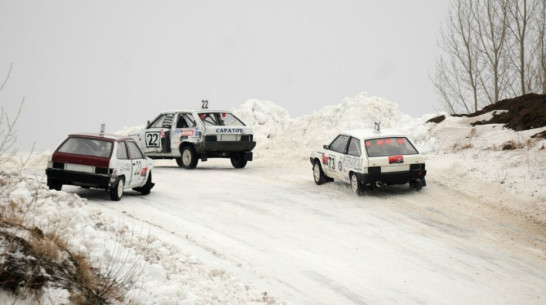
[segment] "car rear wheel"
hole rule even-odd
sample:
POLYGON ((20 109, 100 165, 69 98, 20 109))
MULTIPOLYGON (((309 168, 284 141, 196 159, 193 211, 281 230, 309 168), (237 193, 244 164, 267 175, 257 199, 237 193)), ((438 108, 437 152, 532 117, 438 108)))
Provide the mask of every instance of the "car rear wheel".
POLYGON ((320 185, 326 182, 327 182, 327 178, 324 173, 322 169, 319 161, 315 161, 313 165, 313 174, 314 180, 317 185, 320 185))
POLYGON ((363 194, 363 189, 362 184, 359 180, 357 175, 355 173, 351 173, 350 180, 351 188, 354 193, 360 196, 361 195, 363 194))
POLYGON ((195 151, 192 146, 186 146, 182 148, 180 160, 181 163, 183 168, 190 169, 194 169, 197 165, 198 161, 196 152, 195 151))
POLYGON ((123 177, 119 177, 112 187, 110 189, 110 196, 113 201, 118 201, 122 198, 124 191, 124 179, 123 177))
POLYGON ((231 157, 231 162, 234 168, 239 168, 237 169, 243 168, 246 166, 247 162, 247 160, 245 160, 243 156, 234 156, 236 157, 231 157))
POLYGON ((47 184, 50 190, 52 190, 61 191, 62 187, 62 183, 60 181, 53 179, 49 179, 48 177, 47 184))
POLYGON ((423 184, 420 180, 414 179, 409 182, 410 188, 416 190, 416 191, 420 191, 422 189, 423 185, 423 184))

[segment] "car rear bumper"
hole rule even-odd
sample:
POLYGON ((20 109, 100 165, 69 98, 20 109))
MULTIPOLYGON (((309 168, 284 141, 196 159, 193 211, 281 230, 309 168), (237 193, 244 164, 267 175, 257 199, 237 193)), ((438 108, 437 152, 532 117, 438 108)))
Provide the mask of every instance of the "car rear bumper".
POLYGON ((215 152, 238 152, 251 151, 256 145, 256 141, 218 141, 210 142, 207 141, 196 144, 196 148, 198 151, 215 152))
POLYGON ((398 172, 381 172, 381 167, 370 167, 367 174, 357 173, 357 175, 360 181, 365 184, 372 183, 383 183, 391 185, 394 184, 404 184, 409 182, 413 180, 422 180, 422 186, 426 186, 425 177, 427 172, 423 165, 419 168, 415 168, 408 171, 398 172))
POLYGON ((111 184, 115 179, 110 175, 89 173, 70 171, 59 169, 47 168, 46 173, 48 181, 53 180, 65 185, 72 185, 89 187, 102 188, 109 188, 111 184))
POLYGON ((195 146, 196 151, 202 160, 206 160, 208 158, 222 158, 241 157, 248 161, 252 161, 253 157, 253 153, 251 151, 256 145, 256 141, 216 141, 212 142, 204 141, 206 142, 196 143, 195 146))

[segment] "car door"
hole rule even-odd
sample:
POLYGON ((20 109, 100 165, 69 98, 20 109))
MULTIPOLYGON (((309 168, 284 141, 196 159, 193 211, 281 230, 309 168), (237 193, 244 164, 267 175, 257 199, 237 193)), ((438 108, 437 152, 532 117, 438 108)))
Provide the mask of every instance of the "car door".
POLYGON ((362 154, 362 150, 361 141, 354 137, 350 137, 347 149, 345 153, 343 154, 342 158, 340 174, 341 174, 344 181, 349 182, 350 178, 350 172, 362 172, 362 160, 361 156, 362 154))
POLYGON ((131 176, 130 183, 126 181, 126 184, 132 187, 137 187, 141 186, 146 182, 147 172, 149 170, 147 166, 146 158, 135 142, 131 140, 126 141, 128 155, 130 159, 132 168, 131 172, 131 176))
POLYGON ((125 185, 126 187, 130 186, 132 177, 132 163, 128 153, 127 147, 125 141, 121 141, 117 143, 116 159, 117 159, 116 167, 116 171, 118 176, 125 176, 125 185))
POLYGON ((332 142, 328 147, 327 155, 325 156, 327 163, 324 169, 323 169, 327 174, 330 177, 338 179, 342 179, 343 163, 342 165, 343 156, 347 153, 347 149, 349 138, 347 135, 338 135, 332 142))
POLYGON ((145 141, 144 152, 147 154, 153 154, 170 153, 171 151, 170 130, 172 126, 173 120, 175 113, 165 113, 158 116, 155 120, 150 123, 145 131, 144 136, 144 143, 145 141))
POLYGON ((183 112, 178 114, 175 127, 173 134, 171 138, 172 146, 174 147, 178 147, 182 141, 187 141, 190 139, 196 139, 199 135, 197 126, 196 121, 191 113, 187 112, 183 112))

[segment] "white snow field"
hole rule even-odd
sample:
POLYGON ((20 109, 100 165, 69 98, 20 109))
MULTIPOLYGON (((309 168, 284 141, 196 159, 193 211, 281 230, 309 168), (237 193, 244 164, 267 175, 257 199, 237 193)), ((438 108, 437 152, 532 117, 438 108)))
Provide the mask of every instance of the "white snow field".
MULTIPOLYGON (((195 170, 180 170, 172 160, 156 161, 153 173, 156 186, 148 197, 130 191, 118 202, 110 201, 107 192, 64 186, 61 192, 46 190, 44 175, 48 153, 34 156, 23 175, 3 173, 1 204, 6 205, 10 201, 32 206, 36 225, 61 227, 71 247, 89 255, 94 264, 125 270, 137 263, 139 267, 125 304, 325 304, 546 304, 546 153, 544 140, 527 140, 545 128, 516 133, 499 125, 470 126, 468 122, 484 119, 448 117, 440 124, 425 123, 432 115, 415 118, 402 114, 396 104, 363 93, 309 115, 292 119, 284 109, 271 102, 250 100, 236 110, 239 116, 255 129, 257 144, 254 160, 243 169, 233 169, 228 159, 201 161, 195 170), (427 158, 427 186, 420 192, 410 190, 408 186, 384 187, 357 197, 345 183, 335 182, 317 186, 313 181, 309 154, 315 148, 328 143, 340 130, 373 126, 374 121, 381 121, 383 127, 397 128, 409 134, 427 158), (504 151, 497 148, 510 141, 524 144, 522 148, 504 151)), ((42 295, 41 304, 68 304, 66 291, 51 289, 42 295)), ((0 304, 35 304, 28 300, 20 300, 0 291, 0 304)))

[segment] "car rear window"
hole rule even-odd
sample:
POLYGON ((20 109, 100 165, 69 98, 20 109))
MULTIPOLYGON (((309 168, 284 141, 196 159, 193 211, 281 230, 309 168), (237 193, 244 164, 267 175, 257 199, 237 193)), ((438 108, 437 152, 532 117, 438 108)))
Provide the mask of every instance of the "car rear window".
POLYGON ((223 112, 212 112, 208 113, 198 113, 199 117, 205 126, 245 126, 245 124, 232 114, 223 112))
POLYGON ((84 138, 74 137, 70 137, 58 148, 58 152, 74 154, 85 155, 99 157, 110 157, 113 145, 113 142, 97 139, 84 138))
POLYGON ((387 138, 383 138, 368 140, 365 141, 365 145, 367 153, 369 157, 376 157, 398 155, 407 155, 418 154, 418 152, 412 144, 407 138, 401 137, 389 137, 387 138))

